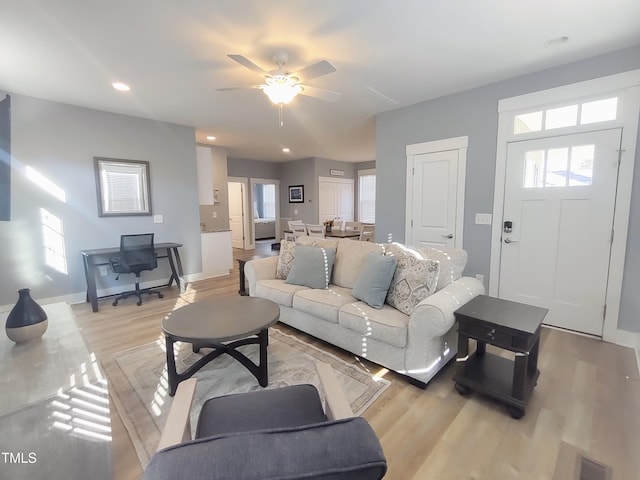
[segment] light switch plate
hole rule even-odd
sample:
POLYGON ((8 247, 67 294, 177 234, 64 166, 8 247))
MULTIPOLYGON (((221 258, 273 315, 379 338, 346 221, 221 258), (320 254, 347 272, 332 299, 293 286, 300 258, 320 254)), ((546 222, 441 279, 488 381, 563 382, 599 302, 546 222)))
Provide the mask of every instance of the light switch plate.
POLYGON ((484 225, 491 225, 492 223, 492 214, 484 213, 476 213, 475 218, 475 224, 484 225))
POLYGON ((164 219, 163 220, 163 215, 154 215, 153 220, 154 218, 154 223, 159 224, 163 223, 164 219))

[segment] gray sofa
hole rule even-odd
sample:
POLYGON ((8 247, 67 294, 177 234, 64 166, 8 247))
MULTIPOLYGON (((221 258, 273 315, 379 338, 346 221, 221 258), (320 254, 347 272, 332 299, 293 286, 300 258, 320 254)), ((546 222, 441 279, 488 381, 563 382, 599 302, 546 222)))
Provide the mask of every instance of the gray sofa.
MULTIPOLYGON (((335 250, 335 261, 328 289, 314 288, 288 283, 281 270, 286 263, 295 264, 295 247, 283 241, 279 256, 251 260, 244 265, 250 295, 269 299, 280 306, 280 321, 293 327, 410 378, 415 383, 423 387, 457 352, 457 335, 453 312, 476 296, 484 293, 483 283, 473 277, 461 277, 467 260, 467 253, 461 249, 441 250, 433 248, 413 250, 398 244, 381 244, 344 239, 300 237, 295 244, 335 250), (353 296, 353 291, 366 264, 368 255, 372 254, 393 255, 437 268, 436 277, 431 276, 432 284, 426 297, 423 289, 413 305, 408 306, 393 302, 390 306, 391 294, 379 310, 353 296)), ((395 283, 396 296, 410 283, 408 298, 421 290, 414 285, 423 273, 401 279, 396 278, 400 270, 396 269, 390 293, 395 283)))

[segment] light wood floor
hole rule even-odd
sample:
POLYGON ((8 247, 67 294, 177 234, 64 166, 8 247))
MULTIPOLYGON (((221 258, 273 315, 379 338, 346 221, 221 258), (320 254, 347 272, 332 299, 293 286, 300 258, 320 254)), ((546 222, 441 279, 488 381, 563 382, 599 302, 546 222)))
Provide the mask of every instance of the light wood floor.
MULTIPOLYGON (((578 452, 613 468, 613 480, 632 480, 640 477, 640 380, 633 350, 556 330, 543 329, 539 365, 541 374, 525 416, 519 420, 512 419, 503 406, 478 394, 463 398, 457 393, 451 379, 456 365, 450 364, 423 390, 411 385, 401 376, 389 373, 384 376, 393 384, 364 414, 380 438, 389 466, 386 480, 532 479, 573 480, 578 452)), ((131 298, 114 308, 108 299, 100 300, 100 312, 93 313, 88 304, 74 305, 75 318, 90 349, 101 360, 125 349, 151 342, 161 335, 160 322, 167 312, 188 302, 213 296, 238 294, 238 273, 236 265, 231 275, 190 284, 181 296, 175 286, 167 291, 164 299, 150 298, 139 308, 131 298)), ((140 479, 142 473, 132 444, 119 416, 112 405, 114 480, 140 479)), ((354 356, 292 329, 290 332, 331 351, 348 361, 357 362, 354 356)), ((249 258, 256 254, 272 253, 261 245, 257 251, 235 251, 235 258, 249 258)), ((365 367, 376 373, 379 367, 366 362, 365 367)))

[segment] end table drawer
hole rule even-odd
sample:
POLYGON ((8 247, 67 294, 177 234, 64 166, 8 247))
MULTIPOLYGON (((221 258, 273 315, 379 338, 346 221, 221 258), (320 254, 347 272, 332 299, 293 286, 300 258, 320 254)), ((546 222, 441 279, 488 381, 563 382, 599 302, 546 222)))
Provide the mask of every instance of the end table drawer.
POLYGON ((468 324, 459 330, 477 340, 489 343, 496 346, 509 349, 516 345, 516 338, 512 335, 504 331, 491 327, 487 327, 475 324, 468 324))

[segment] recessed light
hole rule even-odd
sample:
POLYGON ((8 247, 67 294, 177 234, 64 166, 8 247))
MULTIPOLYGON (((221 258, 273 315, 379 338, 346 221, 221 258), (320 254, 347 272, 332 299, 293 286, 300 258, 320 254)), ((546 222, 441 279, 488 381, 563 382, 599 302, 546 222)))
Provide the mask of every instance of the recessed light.
POLYGON ((285 148, 282 149, 282 152, 287 153, 291 152, 290 151, 290 149, 285 147, 285 148))
POLYGON ((545 48, 546 47, 556 47, 564 44, 569 40, 569 36, 562 36, 555 38, 551 39, 544 43, 545 48))
POLYGON ((206 136, 206 139, 212 141, 216 140, 216 137, 214 136, 208 135, 210 136, 206 136))
POLYGON ((112 83, 112 85, 113 88, 119 91, 129 91, 131 90, 130 86, 124 83, 120 82, 116 82, 112 83))

